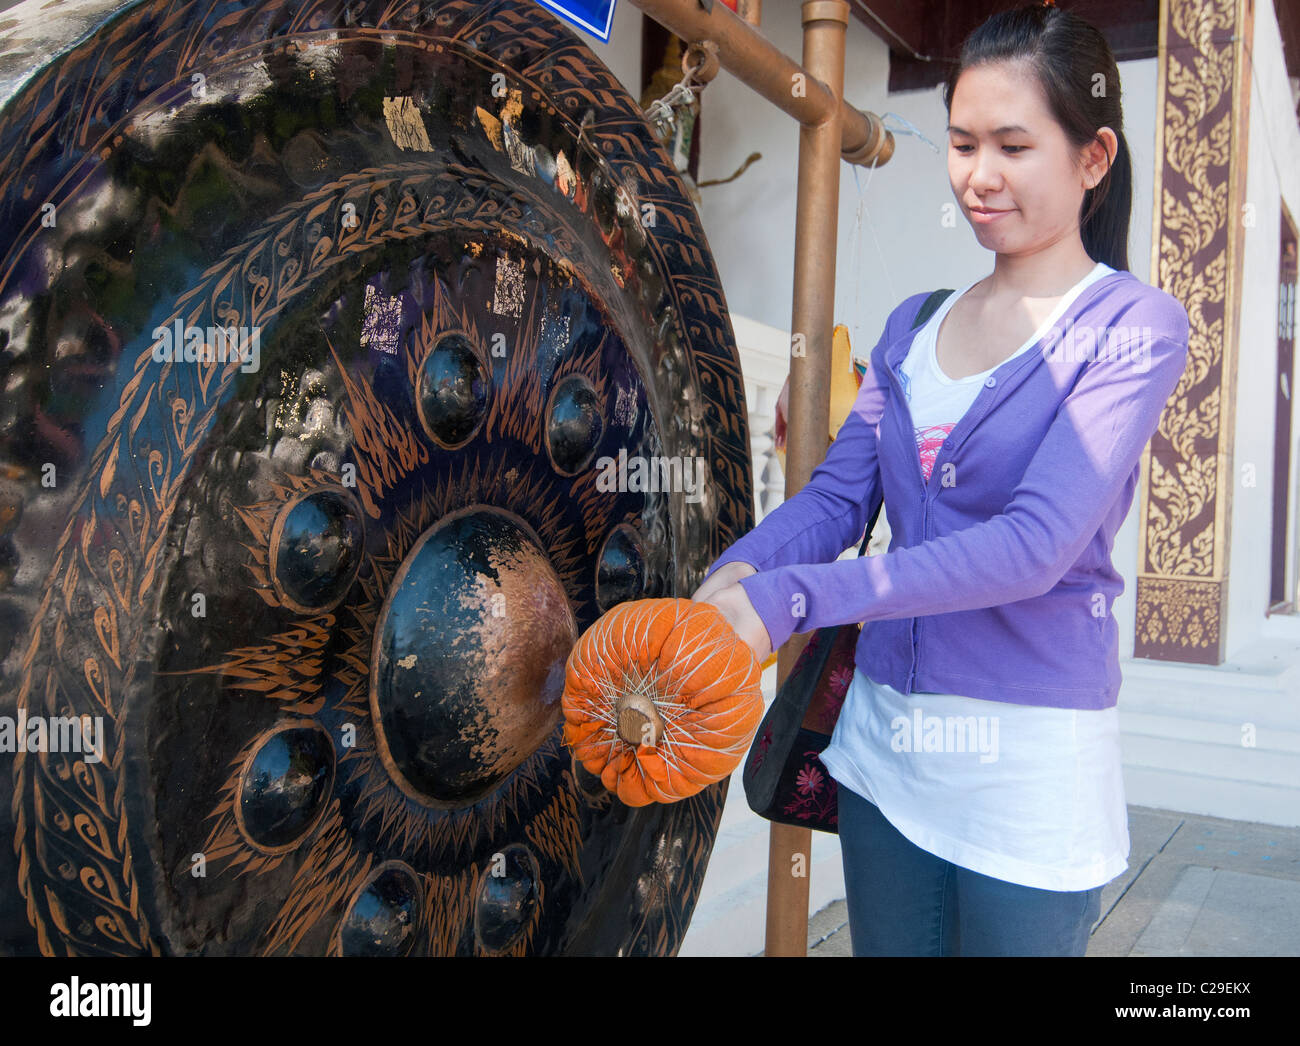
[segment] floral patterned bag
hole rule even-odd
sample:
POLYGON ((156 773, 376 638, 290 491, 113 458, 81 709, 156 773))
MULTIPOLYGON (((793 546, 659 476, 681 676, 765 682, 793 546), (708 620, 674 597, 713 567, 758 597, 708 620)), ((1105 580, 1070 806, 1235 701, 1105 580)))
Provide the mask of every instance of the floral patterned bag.
MULTIPOLYGON (((837 784, 821 762, 820 754, 828 745, 855 670, 855 651, 861 628, 860 622, 821 628, 812 634, 762 720, 743 768, 742 779, 749 805, 757 813, 772 821, 837 833, 837 784)), ((867 527, 859 555, 864 554, 881 507, 879 502, 867 527)))
MULTIPOLYGON (((861 630, 860 622, 822 628, 812 634, 762 720, 744 765, 742 779, 750 809, 769 820, 838 834, 837 785, 822 763, 819 755, 828 745, 855 671, 855 652, 861 630)), ((911 328, 920 327, 952 292, 952 288, 933 291, 919 309, 911 328)), ((866 529, 859 555, 864 555, 883 502, 877 502, 866 529)))

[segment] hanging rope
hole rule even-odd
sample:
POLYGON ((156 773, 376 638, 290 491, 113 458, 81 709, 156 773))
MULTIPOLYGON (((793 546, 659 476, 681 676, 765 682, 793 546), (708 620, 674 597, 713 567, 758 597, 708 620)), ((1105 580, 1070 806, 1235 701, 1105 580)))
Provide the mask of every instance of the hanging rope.
POLYGON ((674 133, 679 110, 698 111, 699 99, 705 85, 715 77, 720 67, 717 45, 711 39, 690 44, 682 57, 683 78, 661 98, 652 102, 644 112, 660 137, 666 140, 674 133))
POLYGON ((894 112, 887 112, 881 115, 882 123, 886 123, 886 129, 895 134, 906 134, 916 137, 927 144, 937 155, 940 151, 939 147, 912 124, 904 118, 894 112), (901 127, 888 127, 887 122, 888 116, 905 126, 901 127))
POLYGON ((889 291, 889 300, 893 302, 895 295, 888 264, 866 207, 866 194, 877 166, 874 161, 869 167, 865 186, 859 181, 859 165, 853 165, 852 169, 858 196, 853 232, 853 238, 850 250, 854 268, 852 279, 854 289, 853 318, 851 329, 851 342, 854 359, 866 356, 860 337, 862 315, 860 305, 862 279, 861 274, 861 233, 863 217, 866 213, 881 266, 889 291))
POLYGON ((693 108, 697 97, 688 81, 684 80, 677 84, 662 98, 651 103, 645 114, 655 127, 656 133, 666 139, 674 132, 678 108, 693 108))

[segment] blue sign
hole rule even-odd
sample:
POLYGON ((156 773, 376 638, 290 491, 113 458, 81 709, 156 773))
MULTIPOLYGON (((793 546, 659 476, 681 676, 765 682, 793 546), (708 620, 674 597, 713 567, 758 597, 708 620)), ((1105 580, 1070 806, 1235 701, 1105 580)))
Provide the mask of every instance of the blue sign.
POLYGON ((594 35, 603 42, 608 44, 616 0, 536 0, 541 4, 554 12, 567 21, 594 35))

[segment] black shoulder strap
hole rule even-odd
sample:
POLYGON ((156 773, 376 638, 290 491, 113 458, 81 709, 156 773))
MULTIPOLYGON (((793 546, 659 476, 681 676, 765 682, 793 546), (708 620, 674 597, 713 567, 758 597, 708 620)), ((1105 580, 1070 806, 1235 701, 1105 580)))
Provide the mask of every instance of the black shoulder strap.
MULTIPOLYGON (((912 325, 912 329, 916 329, 923 325, 955 289, 938 289, 931 293, 923 303, 912 325)), ((869 541, 884 500, 878 502, 867 525, 860 550, 859 555, 865 555, 869 541)))
POLYGON ((945 300, 953 293, 953 289, 940 289, 931 293, 923 303, 912 325, 912 329, 916 329, 925 323, 945 300))

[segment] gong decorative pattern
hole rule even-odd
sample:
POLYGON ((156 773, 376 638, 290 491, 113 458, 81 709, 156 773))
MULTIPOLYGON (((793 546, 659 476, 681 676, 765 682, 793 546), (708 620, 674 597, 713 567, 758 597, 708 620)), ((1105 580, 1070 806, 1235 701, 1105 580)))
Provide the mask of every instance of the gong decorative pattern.
POLYGON ((1136 656, 1210 664, 1221 663, 1224 653, 1232 476, 1231 460, 1243 235, 1238 219, 1244 203, 1252 31, 1254 10, 1251 0, 1172 0, 1161 5, 1156 194, 1152 282, 1184 303, 1190 319, 1188 368, 1171 397, 1142 462, 1135 650, 1136 656))
MULTIPOLYGON (((725 798, 726 781, 676 804, 626 808, 562 746, 559 698, 569 647, 604 610, 627 599, 688 594, 717 555, 754 523, 744 388, 724 299, 692 203, 634 103, 578 38, 535 3, 459 1, 415 3, 130 3, 23 83, 0 112, 0 215, 8 245, 0 271, 0 364, 7 393, 0 422, 0 550, 15 569, 0 575, 4 713, 101 719, 103 761, 57 751, 17 752, 6 796, 15 850, 2 861, 1 946, 50 954, 674 954, 689 921, 725 798), (640 482, 621 461, 705 463, 702 487, 640 482)), ((30 26, 10 26, 9 69, 30 26)))

